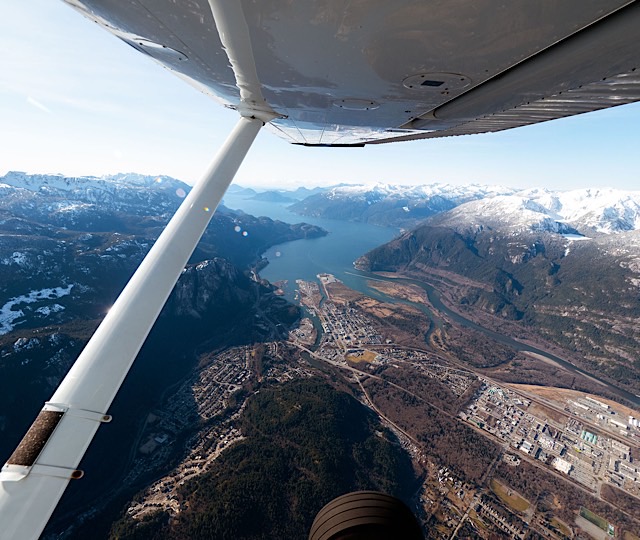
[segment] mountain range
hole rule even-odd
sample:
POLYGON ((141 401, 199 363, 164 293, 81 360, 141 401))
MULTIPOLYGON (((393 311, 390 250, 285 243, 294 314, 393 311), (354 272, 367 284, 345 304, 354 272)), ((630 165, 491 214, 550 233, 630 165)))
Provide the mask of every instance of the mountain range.
MULTIPOLYGON (((0 336, 17 326, 28 327, 59 323, 78 318, 100 317, 141 260, 190 189, 188 185, 168 177, 148 177, 132 174, 98 178, 78 178, 10 173, 0 180, 0 336)), ((269 246, 298 238, 314 237, 325 233, 317 227, 304 224, 293 225, 230 211, 220 207, 191 259, 191 264, 221 256, 242 269, 254 263, 269 246)))
POLYGON ((284 203, 298 200, 289 206, 290 210, 301 215, 329 219, 364 222, 407 229, 414 227, 431 217, 458 208, 457 212, 450 214, 451 219, 467 223, 471 216, 481 215, 484 221, 520 230, 529 228, 574 234, 581 230, 586 235, 634 230, 640 227, 640 191, 627 191, 611 189, 580 189, 562 192, 545 189, 516 189, 502 186, 434 184, 411 186, 386 184, 364 185, 343 185, 304 191, 269 190, 264 192, 238 187, 233 190, 234 194, 250 199, 284 203))
POLYGON ((636 394, 640 392, 640 229, 640 192, 585 189, 566 192, 528 190, 466 202, 433 217, 389 243, 370 252, 357 262, 365 270, 398 272, 434 283, 444 290, 455 308, 487 326, 517 335, 520 327, 532 330, 541 338, 570 352, 574 363, 636 394))
MULTIPOLYGON (((611 356, 620 360, 606 369, 613 372, 630 363, 635 340, 632 323, 621 324, 613 311, 606 331, 595 331, 596 317, 603 307, 634 317, 640 274, 640 192, 605 189, 582 189, 563 192, 541 189, 520 190, 497 186, 432 184, 423 186, 399 186, 380 184, 372 186, 341 185, 328 188, 259 191, 238 186, 230 187, 233 195, 281 204, 298 198, 291 209, 328 218, 403 226, 415 221, 418 225, 389 244, 373 251, 358 263, 364 268, 411 271, 438 268, 482 282, 492 292, 480 291, 458 298, 467 306, 476 306, 505 318, 526 321, 591 358, 600 366, 611 356), (551 314, 562 305, 588 306, 593 312, 590 334, 605 336, 597 339, 600 353, 593 346, 587 351, 583 332, 560 331, 551 314), (616 337, 627 345, 605 342, 616 337)), ((22 328, 99 319, 191 187, 170 177, 121 174, 105 177, 70 178, 58 175, 35 175, 13 172, 0 179, 0 301, 0 335, 22 328)), ((268 246, 290 240, 323 234, 319 228, 304 224, 292 225, 231 211, 221 206, 190 262, 196 263, 222 256, 241 269, 255 263, 268 246)))
MULTIPOLYGON (((170 177, 152 177, 130 174, 105 177, 70 178, 59 175, 31 175, 11 172, 0 179, 0 458, 7 458, 110 307, 116 297, 191 187, 170 177)), ((130 453, 138 423, 171 385, 189 372, 196 360, 195 351, 280 338, 299 317, 299 309, 275 294, 272 285, 256 277, 253 267, 263 263, 259 255, 274 244, 326 234, 321 228, 303 223, 292 225, 264 217, 258 218, 219 207, 154 327, 112 409, 122 418, 106 441, 92 447, 86 458, 94 479, 84 485, 97 493, 116 478, 112 473, 102 474, 99 456, 111 455, 114 466, 119 468, 130 453)))
POLYGON ((640 191, 636 192, 608 189, 582 189, 563 192, 556 192, 544 189, 531 189, 517 192, 510 195, 501 195, 479 199, 458 206, 440 219, 439 223, 459 227, 471 226, 476 222, 497 228, 505 228, 514 232, 533 231, 542 231, 589 236, 596 236, 640 229, 640 191))
MULTIPOLYGON (((637 394, 640 388, 640 192, 588 189, 565 192, 474 185, 402 187, 387 184, 261 192, 232 185, 233 194, 273 204, 293 204, 292 209, 312 216, 410 228, 393 241, 370 252, 357 263, 366 270, 395 272, 433 284, 456 310, 486 326, 517 337, 522 327, 537 333, 540 339, 571 352, 571 360, 603 379, 612 381, 637 394)), ((117 294, 190 188, 171 177, 130 174, 81 178, 11 173, 0 179, 0 454, 6 457, 80 351, 117 294)), ((299 310, 274 293, 273 287, 255 275, 262 254, 269 245, 325 234, 321 228, 303 223, 292 225, 219 207, 110 411, 117 419, 91 448, 83 466, 88 472, 83 495, 97 498, 113 487, 135 445, 140 423, 166 393, 196 365, 198 354, 235 344, 277 340, 299 319, 299 310)), ((300 392, 296 388, 279 401, 262 392, 256 405, 249 405, 260 431, 264 431, 266 404, 300 403, 300 392)), ((235 475, 248 447, 244 444, 225 457, 234 465, 223 474, 235 475)), ((342 400, 319 388, 318 404, 325 408, 342 400)), ((365 442, 375 450, 381 434, 367 428, 365 442)), ((227 506, 222 498, 219 506, 206 508, 214 517, 227 506)), ((318 441, 309 439, 309 449, 318 449, 318 441)), ((296 446, 305 460, 310 450, 296 446)), ((307 436, 311 429, 301 422, 301 432, 307 436)), ((338 438, 331 438, 328 445, 335 450, 338 438)), ((285 418, 283 411, 274 411, 273 418, 285 418)), ((346 448, 354 448, 352 440, 344 437, 346 448)), ((340 460, 349 469, 361 466, 340 460)), ((365 470, 372 459, 365 453, 365 470)), ((238 491, 240 502, 247 493, 238 491)))

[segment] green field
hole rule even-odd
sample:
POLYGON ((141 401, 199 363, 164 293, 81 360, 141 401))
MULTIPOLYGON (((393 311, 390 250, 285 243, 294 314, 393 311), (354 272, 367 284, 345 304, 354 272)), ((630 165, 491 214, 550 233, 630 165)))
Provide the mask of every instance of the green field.
POLYGON ((609 525, 607 520, 595 514, 586 508, 581 506, 580 515, 607 533, 609 528, 608 525, 609 525))

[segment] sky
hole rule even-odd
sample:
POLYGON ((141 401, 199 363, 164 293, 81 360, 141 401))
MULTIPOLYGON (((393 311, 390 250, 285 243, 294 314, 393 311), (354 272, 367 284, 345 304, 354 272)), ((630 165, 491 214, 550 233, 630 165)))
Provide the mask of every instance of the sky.
MULTIPOLYGON (((192 184, 200 177, 237 121, 237 113, 229 111, 57 0, 0 0, 0 176, 11 170, 79 176, 131 172, 155 175, 166 174, 192 184)), ((635 156, 640 142, 640 103, 500 133, 355 148, 309 148, 293 146, 263 129, 236 177, 235 183, 246 186, 293 188, 302 185, 309 187, 342 183, 447 184, 498 184, 521 188, 540 187, 565 190, 587 187, 610 187, 632 190, 640 189, 640 175, 635 156)))

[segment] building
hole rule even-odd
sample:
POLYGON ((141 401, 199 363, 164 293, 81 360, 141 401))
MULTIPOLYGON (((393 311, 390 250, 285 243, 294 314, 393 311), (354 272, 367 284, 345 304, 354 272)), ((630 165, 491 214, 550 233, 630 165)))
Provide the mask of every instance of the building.
POLYGON ((583 404, 576 401, 572 401, 573 405, 587 411, 591 410, 589 408, 589 407, 583 404))
POLYGON ((585 430, 583 430, 581 434, 581 439, 594 446, 597 442, 598 436, 585 430))
POLYGON ((606 410, 609 410, 610 406, 607 404, 597 400, 590 397, 585 397, 585 400, 597 405, 602 408, 606 410))
POLYGON ((572 468, 572 467, 571 463, 561 458, 555 458, 552 464, 554 468, 568 475, 572 468))
POLYGON ((614 425, 620 428, 625 430, 629 428, 628 427, 627 424, 624 423, 616 420, 614 419, 609 419, 609 422, 614 425))

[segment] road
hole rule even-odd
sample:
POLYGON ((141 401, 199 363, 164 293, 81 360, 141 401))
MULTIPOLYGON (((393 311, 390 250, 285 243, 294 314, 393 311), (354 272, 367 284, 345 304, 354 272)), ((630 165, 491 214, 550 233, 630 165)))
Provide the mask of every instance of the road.
MULTIPOLYGON (((601 427, 568 411, 554 403, 544 398, 525 390, 513 388, 501 381, 494 380, 483 373, 479 373, 465 364, 460 363, 457 359, 442 351, 436 352, 414 347, 401 346, 394 344, 387 344, 382 346, 430 353, 442 359, 445 364, 455 366, 464 372, 471 372, 485 380, 490 384, 500 387, 506 387, 523 398, 581 423, 586 427, 592 429, 597 432, 601 431, 601 427)), ((407 393, 413 397, 434 407, 429 401, 405 388, 382 377, 365 372, 341 362, 330 360, 300 344, 296 343, 297 347, 303 350, 316 359, 335 368, 351 372, 355 376, 366 403, 381 419, 399 433, 422 449, 422 445, 411 435, 384 415, 372 400, 362 383, 362 377, 370 377, 407 393)), ((591 496, 601 499, 600 494, 601 481, 598 481, 596 493, 582 486, 573 479, 548 468, 538 461, 527 456, 517 454, 523 459, 532 465, 564 481, 568 481, 579 490, 591 496)), ((473 507, 478 502, 476 494, 450 538, 454 538, 464 523, 473 507)), ((505 450, 509 448, 508 444, 476 426, 464 423, 468 426, 493 440, 505 450)), ((504 451, 500 451, 484 474, 480 483, 481 486, 492 472, 502 455, 504 451)), ((440 413, 452 417, 450 413, 435 407, 440 413)), ((634 516, 620 509, 619 510, 633 520, 634 516)), ((323 317, 322 310, 318 310, 318 316, 323 317)), ((326 295, 330 297, 323 283, 323 288, 326 295)), ((369 348, 376 349, 381 347, 373 345, 369 348)))

